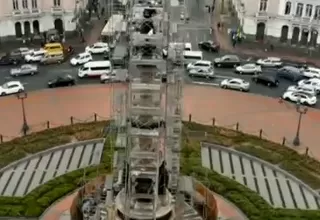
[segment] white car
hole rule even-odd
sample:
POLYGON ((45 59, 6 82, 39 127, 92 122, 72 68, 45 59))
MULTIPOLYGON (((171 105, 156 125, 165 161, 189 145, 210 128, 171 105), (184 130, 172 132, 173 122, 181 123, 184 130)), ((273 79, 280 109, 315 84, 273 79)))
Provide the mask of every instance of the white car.
POLYGON ((230 79, 225 79, 220 83, 220 87, 227 89, 233 89, 243 91, 249 91, 250 89, 250 83, 242 79, 237 78, 234 78, 230 79))
POLYGON ((187 66, 187 70, 190 71, 192 69, 201 69, 205 70, 206 69, 213 68, 212 62, 207 60, 198 60, 200 61, 193 62, 188 64, 187 66))
POLYGON ((305 77, 312 78, 320 78, 320 69, 312 67, 307 67, 306 69, 302 69, 303 74, 305 77))
POLYGON ((18 55, 23 57, 33 52, 33 49, 32 49, 25 47, 22 47, 18 48, 10 52, 11 57, 12 56, 14 56, 18 55))
POLYGON ((307 80, 302 80, 298 82, 298 85, 301 86, 309 86, 313 87, 316 91, 318 94, 320 91, 320 79, 316 78, 312 78, 307 80))
POLYGON ((316 95, 317 92, 316 91, 314 87, 310 86, 305 86, 307 85, 302 86, 292 85, 293 86, 289 86, 286 91, 295 92, 301 92, 310 94, 315 95, 316 95))
POLYGON ((43 49, 37 49, 39 50, 35 50, 25 56, 25 60, 27 63, 32 62, 40 62, 41 60, 45 55, 47 51, 43 49))
POLYGON ((291 102, 299 103, 303 105, 311 105, 311 106, 316 104, 317 102, 317 97, 314 95, 308 93, 300 92, 296 92, 288 91, 284 93, 282 97, 284 100, 293 101, 291 102))
POLYGON ((265 67, 281 67, 283 63, 282 62, 280 58, 276 57, 269 57, 265 59, 260 59, 256 62, 257 64, 262 66, 265 67))
POLYGON ((93 59, 90 53, 86 52, 82 53, 81 53, 74 57, 70 60, 70 64, 74 66, 79 65, 81 65, 93 60, 93 59))
POLYGON ((2 96, 18 93, 24 91, 24 87, 21 82, 17 81, 10 81, 6 83, 1 86, 0 87, 0 96, 2 96))
POLYGON ((105 53, 110 51, 108 43, 98 42, 90 46, 87 46, 85 49, 86 52, 93 54, 100 54, 105 53))
POLYGON ((214 78, 214 72, 213 68, 204 69, 198 68, 193 68, 195 69, 190 69, 188 73, 189 76, 192 77, 199 77, 210 78, 214 78))
POLYGON ((236 67, 235 72, 239 74, 258 74, 262 73, 261 66, 251 63, 248 64, 247 64, 240 66, 236 67))

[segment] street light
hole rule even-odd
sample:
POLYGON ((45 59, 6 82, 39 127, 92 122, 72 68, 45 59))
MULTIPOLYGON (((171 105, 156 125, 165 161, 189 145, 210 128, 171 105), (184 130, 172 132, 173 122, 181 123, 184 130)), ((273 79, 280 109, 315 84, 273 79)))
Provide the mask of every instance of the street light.
POLYGON ((28 134, 27 133, 29 130, 30 129, 27 123, 25 110, 24 99, 28 98, 27 97, 27 93, 24 91, 17 93, 17 97, 20 101, 21 100, 22 111, 23 119, 22 129, 21 130, 24 136, 28 134))
POLYGON ((300 131, 302 116, 303 115, 307 113, 308 109, 307 107, 301 105, 300 101, 298 101, 296 105, 296 110, 299 115, 298 122, 297 130, 296 135, 293 141, 293 145, 296 146, 300 146, 300 131))

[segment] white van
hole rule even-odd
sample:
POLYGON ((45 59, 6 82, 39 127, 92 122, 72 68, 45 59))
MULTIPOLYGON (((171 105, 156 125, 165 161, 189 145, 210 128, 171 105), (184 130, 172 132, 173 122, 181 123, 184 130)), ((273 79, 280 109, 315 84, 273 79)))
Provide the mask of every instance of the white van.
POLYGON ((190 63, 192 63, 203 59, 203 55, 202 51, 185 51, 184 50, 183 55, 184 64, 187 65, 190 63))
POLYGON ((112 66, 110 61, 90 61, 79 68, 78 73, 78 77, 82 78, 87 77, 91 77, 100 76, 104 74, 108 74, 112 72, 112 66))

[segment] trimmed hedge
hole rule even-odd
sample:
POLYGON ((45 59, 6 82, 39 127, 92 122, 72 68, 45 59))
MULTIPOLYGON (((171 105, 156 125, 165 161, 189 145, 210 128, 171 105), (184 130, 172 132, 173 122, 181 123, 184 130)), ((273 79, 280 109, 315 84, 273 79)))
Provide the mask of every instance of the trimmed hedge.
MULTIPOLYGON (((181 153, 181 167, 183 174, 193 176, 202 182, 212 190, 230 200, 244 212, 250 220, 305 220, 320 219, 320 211, 300 210, 276 209, 272 207, 260 196, 246 187, 229 178, 223 176, 213 171, 202 167, 201 162, 200 141, 209 141, 226 146, 229 146, 275 164, 279 165, 296 176, 314 187, 320 186, 320 181, 317 176, 320 171, 320 164, 318 161, 305 157, 286 147, 252 136, 226 129, 201 125, 196 123, 184 123, 182 142, 183 147, 181 153), (208 133, 204 138, 204 132, 208 133)), ((102 129, 107 125, 107 121, 94 123, 79 124, 71 126, 66 126, 36 133, 22 138, 18 138, 9 142, 0 145, 0 158, 6 155, 6 162, 0 164, 4 166, 11 162, 16 158, 20 159, 28 154, 38 152, 62 144, 68 143, 73 136, 79 140, 83 140, 102 137, 102 129), (64 138, 59 138, 59 136, 64 136, 64 138), (15 158, 10 156, 15 154, 15 158)), ((45 184, 40 186, 23 198, 11 197, 0 197, 0 216, 15 216, 38 217, 48 207, 55 201, 79 187, 84 174, 83 170, 77 170, 54 179, 45 184)), ((113 155, 112 148, 108 145, 112 142, 106 139, 106 145, 104 149, 102 162, 99 166, 95 167, 86 168, 86 178, 92 178, 96 176, 98 169, 100 174, 109 172, 113 155)))

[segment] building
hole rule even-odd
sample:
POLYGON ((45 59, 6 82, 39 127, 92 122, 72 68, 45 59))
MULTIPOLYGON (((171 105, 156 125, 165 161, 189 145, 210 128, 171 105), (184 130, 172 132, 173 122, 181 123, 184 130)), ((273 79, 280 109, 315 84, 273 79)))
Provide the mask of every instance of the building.
POLYGON ((315 46, 320 43, 319 33, 320 29, 320 0, 243 0, 233 0, 233 4, 237 13, 241 25, 244 33, 249 36, 254 36, 256 40, 261 41, 265 40, 267 35, 268 41, 273 39, 284 43, 289 43, 295 45, 297 44, 307 46, 315 46))
POLYGON ((4 0, 0 9, 0 37, 3 39, 9 39, 10 37, 21 38, 25 36, 35 35, 36 36, 50 29, 55 28, 61 32, 67 31, 66 32, 75 30, 76 26, 75 17, 79 12, 85 8, 88 0, 4 0))

